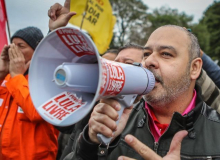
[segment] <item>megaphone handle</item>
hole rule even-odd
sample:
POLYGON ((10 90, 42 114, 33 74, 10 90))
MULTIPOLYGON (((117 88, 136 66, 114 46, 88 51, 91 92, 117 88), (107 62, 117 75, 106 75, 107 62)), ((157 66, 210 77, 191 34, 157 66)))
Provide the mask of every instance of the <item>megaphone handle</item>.
MULTIPOLYGON (((120 103, 121 107, 120 111, 118 111, 119 118, 116 122, 117 126, 121 118, 123 112, 126 107, 130 107, 133 103, 137 96, 136 94, 134 95, 126 95, 114 98, 120 103)), ((112 137, 110 138, 105 136, 101 134, 97 134, 97 137, 98 139, 102 144, 109 145, 112 139, 112 137)))

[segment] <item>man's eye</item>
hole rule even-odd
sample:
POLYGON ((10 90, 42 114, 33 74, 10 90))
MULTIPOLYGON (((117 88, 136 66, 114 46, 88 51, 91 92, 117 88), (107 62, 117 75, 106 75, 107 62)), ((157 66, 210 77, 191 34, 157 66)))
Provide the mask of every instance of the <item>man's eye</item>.
POLYGON ((22 49, 26 47, 24 46, 23 46, 19 45, 21 46, 17 46, 22 49))
POLYGON ((133 62, 128 62, 130 61, 126 62, 124 63, 126 64, 133 64, 133 62))
POLYGON ((171 57, 172 57, 172 54, 171 54, 167 52, 162 52, 162 56, 171 57))
POLYGON ((144 55, 144 57, 149 57, 150 55, 150 53, 149 52, 145 52, 144 55))

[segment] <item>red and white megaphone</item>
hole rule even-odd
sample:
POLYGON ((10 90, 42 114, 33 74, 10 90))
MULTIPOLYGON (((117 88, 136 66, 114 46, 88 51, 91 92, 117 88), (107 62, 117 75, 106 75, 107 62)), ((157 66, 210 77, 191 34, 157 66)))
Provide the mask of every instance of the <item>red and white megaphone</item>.
MULTIPOLYGON (((68 126, 76 123, 86 116, 94 106, 95 102, 100 99, 112 97, 117 99, 121 103, 122 108, 119 112, 119 117, 120 117, 125 107, 128 107, 132 105, 137 95, 142 95, 148 93, 153 89, 155 82, 153 74, 148 70, 142 67, 109 61, 101 58, 93 42, 88 35, 76 28, 72 27, 64 27, 56 30, 47 35, 39 44, 34 53, 29 70, 29 86, 31 98, 36 109, 43 119, 56 126, 68 126)), ((99 140, 103 143, 108 144, 111 139, 110 139, 98 134, 99 140)))

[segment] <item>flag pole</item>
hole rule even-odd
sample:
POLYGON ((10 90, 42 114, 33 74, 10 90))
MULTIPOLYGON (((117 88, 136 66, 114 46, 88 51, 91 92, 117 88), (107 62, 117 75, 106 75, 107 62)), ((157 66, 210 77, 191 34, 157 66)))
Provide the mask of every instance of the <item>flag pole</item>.
POLYGON ((2 5, 5 5, 3 7, 3 11, 4 11, 7 25, 8 36, 7 34, 8 38, 7 36, 8 39, 8 43, 10 44, 10 39, 11 35, 10 31, 9 22, 8 18, 6 5, 5 0, 1 0, 2 5))
POLYGON ((81 20, 80 30, 81 30, 83 25, 84 19, 85 18, 88 7, 88 0, 86 1, 85 10, 83 14, 82 21, 81 20))

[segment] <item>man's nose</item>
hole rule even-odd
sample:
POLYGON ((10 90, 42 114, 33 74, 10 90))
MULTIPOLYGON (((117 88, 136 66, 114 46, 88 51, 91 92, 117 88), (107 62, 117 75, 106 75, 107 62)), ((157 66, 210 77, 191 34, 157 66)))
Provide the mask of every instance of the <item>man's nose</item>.
POLYGON ((144 67, 149 68, 158 68, 159 64, 158 63, 158 58, 156 54, 157 53, 153 53, 149 55, 144 61, 144 67))

